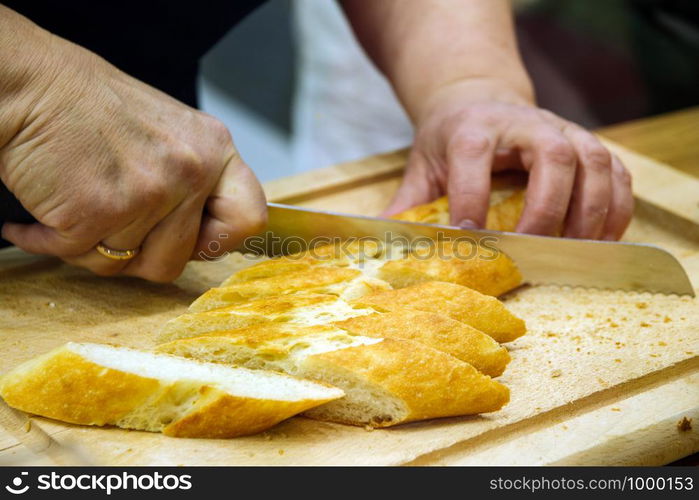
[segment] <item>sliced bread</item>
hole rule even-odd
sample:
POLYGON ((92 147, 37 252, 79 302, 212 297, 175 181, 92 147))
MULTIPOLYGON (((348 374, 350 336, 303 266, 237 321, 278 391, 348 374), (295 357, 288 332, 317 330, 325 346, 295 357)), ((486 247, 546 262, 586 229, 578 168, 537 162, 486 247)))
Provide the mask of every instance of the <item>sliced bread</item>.
POLYGON ((496 298, 482 294, 472 289, 451 283, 435 281, 415 285, 400 289, 380 292, 364 296, 351 302, 355 306, 372 307, 379 311, 393 311, 407 308, 443 314, 483 332, 499 342, 509 342, 523 335, 527 330, 524 321, 514 315, 496 298))
POLYGON ((499 410, 509 399, 508 389, 468 364, 440 351, 415 342, 353 335, 331 326, 296 327, 285 336, 283 330, 270 331, 268 336, 261 332, 265 327, 261 326, 255 329, 213 333, 161 345, 157 349, 161 351, 202 360, 239 364, 250 367, 280 370, 296 376, 329 383, 342 389, 346 395, 338 404, 328 403, 317 410, 304 413, 318 419, 355 425, 384 427, 415 420, 489 412, 499 410))
POLYGON ((332 323, 337 327, 355 335, 391 338, 414 341, 444 352, 469 363, 483 373, 495 377, 502 374, 510 360, 509 352, 491 337, 470 326, 440 314, 412 309, 403 309, 389 312, 364 315, 332 323))
POLYGON ((201 312, 228 306, 247 301, 260 299, 272 296, 290 294, 300 292, 330 294, 335 295, 348 299, 358 298, 368 293, 391 289, 390 285, 380 280, 365 275, 357 269, 325 266, 317 266, 306 269, 270 276, 210 289, 193 302, 189 308, 189 312, 201 312))
POLYGON ((321 324, 375 312, 372 307, 353 306, 334 295, 299 293, 266 298, 203 312, 183 314, 167 322, 161 330, 158 341, 163 342, 194 336, 213 331, 238 329, 264 323, 284 323, 289 322, 304 325, 321 324))
POLYGON ((0 394, 10 406, 31 413, 72 423, 90 425, 115 425, 124 428, 160 432, 170 436, 183 437, 227 438, 260 432, 291 416, 317 405, 343 396, 342 391, 336 388, 271 372, 258 371, 184 359, 168 355, 97 344, 68 343, 46 354, 28 361, 3 376, 0 380, 0 394))
POLYGON ((468 287, 486 295, 499 296, 522 284, 522 276, 512 260, 503 253, 493 248, 465 241, 458 242, 442 242, 427 246, 419 246, 409 253, 407 257, 386 262, 375 273, 376 277, 387 282, 395 289, 430 281, 445 281, 468 287))

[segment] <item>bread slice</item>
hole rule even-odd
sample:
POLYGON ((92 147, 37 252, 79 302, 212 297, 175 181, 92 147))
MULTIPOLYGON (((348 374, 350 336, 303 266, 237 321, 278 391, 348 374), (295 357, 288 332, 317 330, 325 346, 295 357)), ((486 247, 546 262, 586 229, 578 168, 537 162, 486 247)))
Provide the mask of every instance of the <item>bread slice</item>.
POLYGON ((188 360, 167 355, 97 344, 69 343, 19 366, 0 379, 0 394, 10 406, 27 412, 76 424, 95 425, 114 425, 125 428, 159 432, 175 437, 227 438, 260 432, 291 416, 317 405, 343 396, 342 391, 336 388, 271 372, 256 371, 188 360))
POLYGON ((458 359, 469 363, 484 374, 495 377, 502 374, 510 360, 509 352, 489 336, 470 326, 440 314, 410 309, 395 310, 396 311, 359 316, 341 321, 333 322, 333 325, 354 335, 409 340, 423 344, 451 355, 458 359))
POLYGON ((244 366, 253 369, 294 372, 293 358, 301 354, 339 349, 351 346, 375 343, 383 339, 359 335, 355 335, 331 325, 316 325, 308 326, 285 323, 267 323, 244 328, 211 332, 194 337, 184 338, 160 344, 155 347, 155 351, 203 361, 244 366))
POLYGON ((329 383, 343 389, 346 395, 338 404, 328 403, 317 410, 304 413, 312 418, 355 425, 384 427, 415 420, 488 412, 500 409, 509 399, 509 389, 476 370, 473 366, 449 355, 415 342, 351 335, 336 328, 325 326, 295 327, 284 335, 285 326, 277 327, 265 334, 263 325, 254 329, 214 333, 160 345, 157 349, 164 352, 210 361, 239 364, 249 367, 280 370, 296 376, 329 383))
POLYGON ((509 400, 509 391, 507 387, 482 374, 471 365, 444 353, 416 343, 390 339, 386 339, 378 343, 315 354, 303 359, 294 373, 302 377, 329 383, 343 389, 345 397, 306 411, 304 415, 321 420, 374 427, 386 427, 410 421, 493 412, 502 408, 509 400))
POLYGON ((183 314, 166 323, 160 333, 158 342, 166 342, 180 338, 190 337, 213 331, 238 329, 264 323, 285 323, 289 322, 304 325, 320 324, 375 312, 372 307, 353 306, 334 295, 300 293, 265 298, 209 311, 183 314))
POLYGON ((522 276, 512 260, 507 255, 494 249, 464 241, 456 242, 440 242, 432 245, 417 247, 405 258, 388 261, 379 268, 375 276, 387 282, 395 289, 430 281, 445 281, 468 287, 487 295, 499 296, 519 286, 522 282, 522 276))
POLYGON ((434 281, 411 286, 402 289, 380 292, 364 296, 351 302, 353 306, 365 307, 369 306, 381 312, 398 310, 407 308, 443 314, 483 332, 502 344, 514 340, 527 332, 524 321, 511 314, 499 300, 463 286, 445 282, 434 281))
POLYGON ((347 299, 357 298, 368 293, 391 289, 390 285, 380 280, 363 275, 360 270, 340 267, 317 266, 308 269, 261 278, 210 289, 193 302, 189 308, 190 312, 201 312, 271 296, 302 292, 328 294, 337 295, 347 299))
POLYGON ((334 244, 318 245, 305 251, 275 258, 266 260, 237 272, 222 282, 221 287, 258 279, 325 266, 361 268, 363 263, 370 260, 383 258, 384 254, 390 255, 398 253, 387 252, 384 245, 374 239, 358 239, 339 242, 334 244))
MULTIPOLYGON (((205 344, 210 351, 224 353, 234 337, 238 342, 261 350, 264 345, 264 355, 260 354, 260 359, 275 357, 280 353, 286 356, 290 337, 305 336, 309 342, 329 338, 347 343, 353 342, 350 336, 376 338, 389 338, 411 341, 442 351, 470 364, 486 375, 500 376, 510 360, 509 353, 489 336, 453 319, 437 314, 408 309, 393 312, 369 314, 321 325, 307 326, 296 323, 264 323, 240 329, 209 332, 199 336, 179 339, 160 345, 157 350, 190 358, 189 348, 205 344)), ((249 357, 255 354, 251 351, 246 354, 240 350, 233 361, 230 353, 223 354, 224 358, 218 360, 210 354, 204 359, 218 362, 233 362, 253 368, 275 369, 263 364, 249 365, 249 357)))

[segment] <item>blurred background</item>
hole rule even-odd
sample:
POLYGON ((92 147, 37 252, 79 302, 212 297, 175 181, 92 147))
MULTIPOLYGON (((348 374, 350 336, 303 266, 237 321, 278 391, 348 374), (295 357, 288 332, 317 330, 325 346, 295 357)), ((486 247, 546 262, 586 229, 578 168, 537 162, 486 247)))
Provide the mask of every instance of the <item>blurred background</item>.
MULTIPOLYGON (((406 146, 411 142, 412 128, 390 88, 359 47, 335 0, 270 0, 230 32, 202 60, 199 82, 200 107, 226 122, 243 157, 263 181, 406 146)), ((534 82, 539 105, 587 127, 592 128, 699 105, 699 0, 514 0, 520 50, 534 82)))

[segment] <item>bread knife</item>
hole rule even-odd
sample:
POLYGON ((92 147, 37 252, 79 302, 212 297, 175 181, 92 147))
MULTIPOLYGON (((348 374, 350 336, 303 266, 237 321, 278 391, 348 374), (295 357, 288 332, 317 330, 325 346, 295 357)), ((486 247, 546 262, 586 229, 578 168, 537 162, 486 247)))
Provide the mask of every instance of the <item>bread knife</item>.
POLYGON ((446 226, 330 212, 273 203, 268 203, 269 222, 265 233, 245 240, 243 251, 265 253, 271 256, 298 251, 311 245, 355 238, 370 238, 382 241, 399 238, 412 242, 418 238, 434 240, 463 238, 496 248, 512 258, 529 284, 553 285, 695 296, 694 288, 681 264, 672 254, 655 245, 539 236, 486 230, 469 230, 446 226))

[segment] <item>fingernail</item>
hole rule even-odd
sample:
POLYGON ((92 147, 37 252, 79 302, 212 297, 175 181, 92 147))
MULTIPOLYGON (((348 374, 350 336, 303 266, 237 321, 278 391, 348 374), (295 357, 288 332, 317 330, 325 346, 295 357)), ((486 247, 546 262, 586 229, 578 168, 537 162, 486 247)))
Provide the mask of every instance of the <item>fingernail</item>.
POLYGON ((458 225, 460 228, 465 229, 478 229, 478 225, 473 221, 469 219, 463 219, 458 225))

